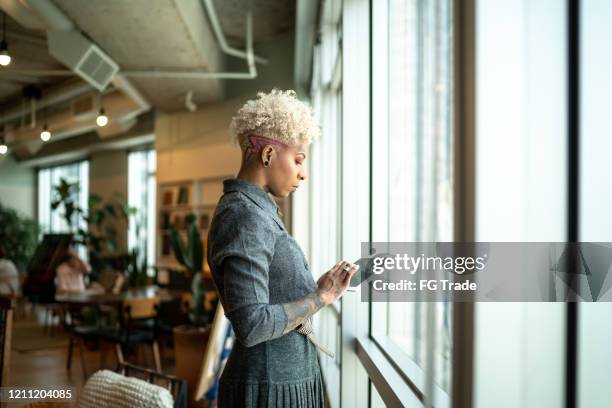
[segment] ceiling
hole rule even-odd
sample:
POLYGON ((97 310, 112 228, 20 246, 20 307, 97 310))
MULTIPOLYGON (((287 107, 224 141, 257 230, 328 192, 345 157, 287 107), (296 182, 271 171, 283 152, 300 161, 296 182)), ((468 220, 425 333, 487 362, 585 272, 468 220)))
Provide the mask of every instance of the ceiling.
MULTIPOLYGON (((102 49, 123 70, 153 70, 157 69, 200 70, 207 72, 223 72, 226 58, 220 48, 205 10, 204 0, 100 0, 94 1, 72 0, 48 0, 87 38, 102 49)), ((37 11, 27 8, 28 0, 0 0, 0 9, 7 11, 6 36, 12 61, 8 68, 0 67, 0 111, 8 112, 23 104, 24 86, 33 85, 42 91, 42 96, 60 90, 66 85, 81 81, 84 85, 80 91, 94 90, 72 72, 56 76, 23 70, 64 70, 69 69, 49 54, 46 34, 49 24, 37 11)), ((257 43, 268 40, 293 29, 295 24, 295 0, 213 0, 221 28, 230 46, 244 50, 246 38, 246 11, 251 3, 253 8, 253 38, 257 55, 257 43)), ((154 109, 166 112, 186 110, 185 97, 191 91, 194 104, 199 105, 223 99, 223 81, 219 79, 156 78, 151 77, 125 77, 135 89, 154 109)), ((71 100, 64 100, 57 104, 66 104, 71 100)))
MULTIPOLYGON (((254 42, 264 41, 272 38, 282 33, 293 30, 295 21, 296 9, 296 1, 287 0, 281 1, 259 0, 252 0, 254 28, 254 42)), ((215 7, 219 15, 221 25, 224 33, 229 42, 234 46, 239 47, 244 47, 245 41, 245 10, 248 4, 248 0, 214 0, 215 7)))

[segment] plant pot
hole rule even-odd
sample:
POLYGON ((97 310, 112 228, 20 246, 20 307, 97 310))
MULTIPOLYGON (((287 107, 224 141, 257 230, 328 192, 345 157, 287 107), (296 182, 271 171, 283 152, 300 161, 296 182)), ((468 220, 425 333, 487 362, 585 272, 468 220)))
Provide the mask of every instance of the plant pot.
POLYGON ((196 389, 204 360, 206 348, 211 330, 211 326, 202 327, 187 325, 182 325, 174 328, 173 333, 176 370, 176 376, 188 381, 188 391, 189 405, 194 406, 193 399, 193 395, 196 389))

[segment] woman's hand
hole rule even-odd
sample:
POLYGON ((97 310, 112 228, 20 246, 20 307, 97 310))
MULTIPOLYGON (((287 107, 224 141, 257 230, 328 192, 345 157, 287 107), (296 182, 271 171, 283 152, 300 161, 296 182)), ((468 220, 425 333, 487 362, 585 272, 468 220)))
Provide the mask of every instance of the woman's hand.
POLYGON ((288 333, 298 327, 325 306, 334 302, 344 294, 349 285, 351 278, 358 269, 358 266, 348 262, 340 262, 319 278, 317 283, 318 287, 315 291, 308 294, 302 298, 282 305, 287 317, 287 324, 283 334, 288 333))
POLYGON ((318 287, 317 292, 324 304, 331 304, 344 295, 350 283, 351 278, 357 271, 359 267, 356 265, 346 261, 342 261, 337 264, 319 278, 317 282, 318 287))

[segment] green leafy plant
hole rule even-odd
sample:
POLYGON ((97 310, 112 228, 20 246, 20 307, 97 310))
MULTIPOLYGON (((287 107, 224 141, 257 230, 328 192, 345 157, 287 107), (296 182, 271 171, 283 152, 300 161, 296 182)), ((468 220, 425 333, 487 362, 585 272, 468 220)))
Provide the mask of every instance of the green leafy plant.
POLYGON ((207 325, 210 321, 210 316, 205 312, 203 300, 204 298, 204 290, 202 286, 202 276, 204 263, 203 244, 201 236, 196 223, 196 218, 192 213, 186 217, 187 231, 187 243, 185 243, 175 225, 171 225, 171 241, 174 254, 178 262, 186 268, 193 277, 191 287, 195 308, 191 316, 192 323, 196 325, 207 325))
POLYGON ((147 273, 148 267, 146 254, 141 255, 140 251, 138 247, 134 247, 129 253, 127 269, 127 276, 128 286, 133 287, 138 287, 145 286, 147 282, 147 273))
POLYGON ((62 215, 68 225, 70 232, 75 232, 75 228, 78 228, 78 215, 83 213, 83 209, 80 208, 78 204, 78 195, 80 188, 78 183, 71 183, 62 178, 59 184, 54 187, 54 197, 51 203, 51 210, 56 211, 61 205, 63 210, 62 215))
MULTIPOLYGON (((134 217, 139 220, 137 209, 127 205, 124 197, 117 192, 111 201, 104 201, 98 194, 91 194, 88 198, 88 209, 80 208, 78 201, 79 184, 60 179, 59 185, 54 186, 54 197, 51 205, 52 211, 60 211, 73 237, 74 244, 82 245, 88 248, 93 278, 101 271, 108 267, 113 268, 119 267, 127 273, 128 283, 135 285, 143 281, 143 257, 138 249, 126 254, 119 251, 117 240, 118 231, 116 225, 120 222, 128 222, 130 217, 134 217)), ((136 222, 137 229, 141 228, 141 222, 136 222)), ((146 267, 144 273, 146 281, 146 267)))
MULTIPOLYGON (((128 285, 131 287, 138 287, 146 285, 148 277, 148 269, 149 269, 146 250, 147 246, 146 241, 146 237, 142 237, 144 241, 132 248, 128 255, 127 276, 128 285)), ((126 218, 133 220, 135 228, 135 236, 139 238, 145 221, 142 214, 138 212, 137 208, 124 206, 122 210, 126 218)))
POLYGON ((0 202, 0 242, 6 253, 7 258, 13 261, 19 270, 25 270, 29 261, 33 255, 38 244, 38 239, 40 232, 40 228, 37 222, 30 218, 21 214, 15 210, 4 206, 0 202))

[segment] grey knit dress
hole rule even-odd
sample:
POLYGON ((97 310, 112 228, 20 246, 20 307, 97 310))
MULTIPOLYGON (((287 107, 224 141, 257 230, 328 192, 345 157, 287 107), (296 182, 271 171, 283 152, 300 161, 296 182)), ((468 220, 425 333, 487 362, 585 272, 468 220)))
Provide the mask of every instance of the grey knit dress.
POLYGON ((221 377, 218 401, 218 407, 324 407, 324 400, 320 369, 315 348, 305 336, 295 331, 282 335, 287 323, 287 317, 281 304, 293 301, 315 290, 316 286, 304 255, 296 241, 288 234, 279 216, 278 207, 262 188, 243 180, 231 179, 224 181, 224 193, 216 209, 209 231, 207 257, 226 315, 231 323, 237 338, 221 377))

